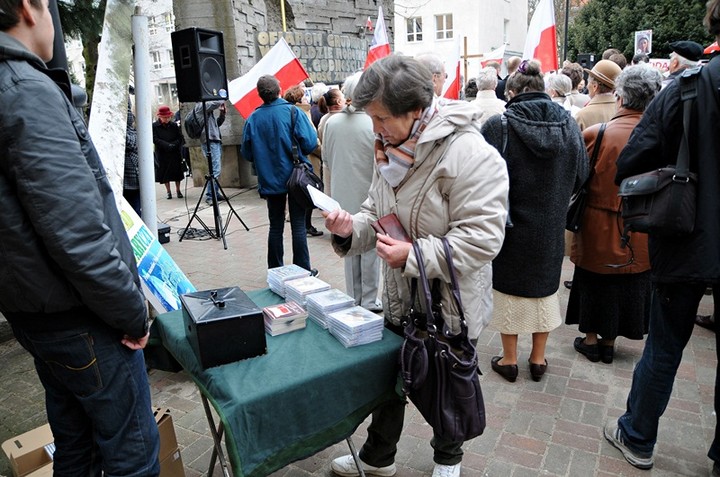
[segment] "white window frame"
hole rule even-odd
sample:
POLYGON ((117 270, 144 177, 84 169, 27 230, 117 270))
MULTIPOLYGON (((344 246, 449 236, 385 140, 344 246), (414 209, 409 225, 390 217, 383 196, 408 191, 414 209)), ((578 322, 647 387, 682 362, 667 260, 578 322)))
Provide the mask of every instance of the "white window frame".
POLYGON ((164 18, 165 28, 166 32, 170 32, 174 31, 174 15, 172 12, 169 12, 165 13, 164 18))
POLYGON ((174 68, 174 60, 173 51, 172 49, 168 49, 167 52, 167 56, 169 60, 169 65, 174 68))
POLYGON ((149 19, 148 31, 150 35, 154 35, 157 34, 157 18, 154 16, 150 16, 149 19))
POLYGON ((422 25, 422 17, 408 17, 406 22, 407 38, 408 43, 416 42, 421 42, 423 38, 422 25))
POLYGON ((150 52, 152 65, 153 65, 153 69, 157 70, 162 69, 162 56, 160 52, 156 50, 154 50, 150 52))
POLYGON ((448 13, 444 14, 435 15, 436 40, 448 40, 454 38, 453 25, 453 13, 448 13), (450 25, 448 28, 448 22, 450 25))

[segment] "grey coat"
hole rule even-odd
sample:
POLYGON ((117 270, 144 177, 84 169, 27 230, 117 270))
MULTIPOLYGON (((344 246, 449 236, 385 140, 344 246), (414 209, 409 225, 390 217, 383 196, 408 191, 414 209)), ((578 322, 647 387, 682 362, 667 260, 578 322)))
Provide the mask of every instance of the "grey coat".
MULTIPOLYGON (((505 294, 531 298, 548 297, 558 290, 564 251, 564 229, 567 209, 572 192, 587 175, 588 161, 582 136, 576 122, 563 107, 551 101, 546 93, 525 93, 517 96, 507 103, 508 139, 505 155, 510 179, 509 212, 515 227, 507 229, 502 249, 493 262, 493 288, 505 294)), ((502 145, 501 119, 499 115, 489 119, 481 130, 488 142, 501 151, 502 145)))

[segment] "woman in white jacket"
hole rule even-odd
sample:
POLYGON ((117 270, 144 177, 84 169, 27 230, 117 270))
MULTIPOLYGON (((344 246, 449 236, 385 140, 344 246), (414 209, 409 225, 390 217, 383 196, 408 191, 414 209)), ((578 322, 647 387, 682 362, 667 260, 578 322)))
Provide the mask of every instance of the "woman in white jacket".
MULTIPOLYGON (((495 149, 487 144, 474 124, 480 114, 472 104, 433 98, 432 72, 410 57, 391 55, 372 64, 363 74, 355 90, 353 102, 371 117, 376 135, 375 152, 376 167, 368 197, 357 214, 352 215, 343 210, 326 213, 326 227, 333 235, 333 247, 342 256, 362 253, 375 247, 382 264, 385 282, 383 299, 386 327, 401 335, 400 320, 411 308, 410 280, 419 276, 417 261, 411 244, 375 232, 370 224, 382 216, 395 213, 404 228, 423 253, 428 279, 440 278, 444 319, 454 334, 460 331, 458 310, 449 293, 450 278, 441 239, 446 236, 452 248, 471 339, 476 339, 489 318, 491 311, 483 299, 491 285, 488 275, 482 273, 501 249, 507 212, 508 177, 504 162, 495 149)), ((394 459, 403 424, 405 401, 399 398, 374 410, 366 442, 359 453, 366 472, 385 477, 395 474, 394 459)), ((449 442, 435 435, 430 443, 434 449, 434 477, 458 477, 462 456, 462 442, 449 442)), ((333 460, 332 471, 341 476, 358 476, 358 469, 350 455, 333 460)))

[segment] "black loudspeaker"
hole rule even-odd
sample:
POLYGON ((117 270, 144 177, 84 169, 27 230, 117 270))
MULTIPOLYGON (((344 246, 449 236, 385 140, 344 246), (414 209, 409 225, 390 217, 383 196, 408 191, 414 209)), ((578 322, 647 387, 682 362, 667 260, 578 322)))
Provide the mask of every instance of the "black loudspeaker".
POLYGON ((178 98, 180 102, 195 102, 227 99, 227 83, 225 65, 223 36, 222 32, 193 27, 171 33, 171 37, 177 86, 178 98))
POLYGON ((577 54, 577 61, 583 68, 592 69, 596 62, 596 58, 594 54, 577 54))

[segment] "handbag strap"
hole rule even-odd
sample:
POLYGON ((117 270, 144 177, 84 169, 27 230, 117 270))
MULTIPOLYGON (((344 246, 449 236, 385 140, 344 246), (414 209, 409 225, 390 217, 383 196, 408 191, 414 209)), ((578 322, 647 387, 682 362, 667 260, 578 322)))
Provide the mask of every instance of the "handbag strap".
POLYGON ((295 106, 291 105, 289 110, 291 118, 291 129, 290 129, 292 156, 293 164, 297 165, 301 162, 299 158, 298 147, 296 143, 295 136, 294 136, 296 116, 296 112, 295 115, 293 110, 297 109, 295 106))
POLYGON ((502 143, 501 156, 505 157, 508 141, 508 123, 506 115, 502 112, 501 117, 502 143))
POLYGON ((457 306, 460 320, 461 335, 467 335, 468 331, 467 324, 465 318, 460 292, 452 255, 452 248, 447 238, 442 236, 442 240, 451 281, 451 285, 452 295, 457 306))
POLYGON ((434 335, 437 330, 435 323, 433 311, 432 295, 428 281, 424 263, 424 257, 420 248, 417 242, 413 242, 413 248, 418 265, 419 275, 419 279, 413 278, 412 293, 412 302, 414 305, 417 291, 417 281, 419 280, 422 286, 425 302, 424 308, 425 307, 427 323, 427 330, 429 335, 434 335))
POLYGON ((594 145, 592 154, 590 160, 589 166, 590 168, 589 173, 584 183, 587 184, 594 174, 594 169, 597 159, 599 152, 600 147, 604 134, 606 127, 607 123, 602 123, 598 132, 594 145))
POLYGON ((686 70, 679 79, 681 98, 683 105, 683 133, 677 159, 675 177, 672 179, 686 180, 689 173, 689 140, 690 130, 691 112, 694 100, 697 96, 697 80, 700 73, 700 67, 690 70, 686 70))

